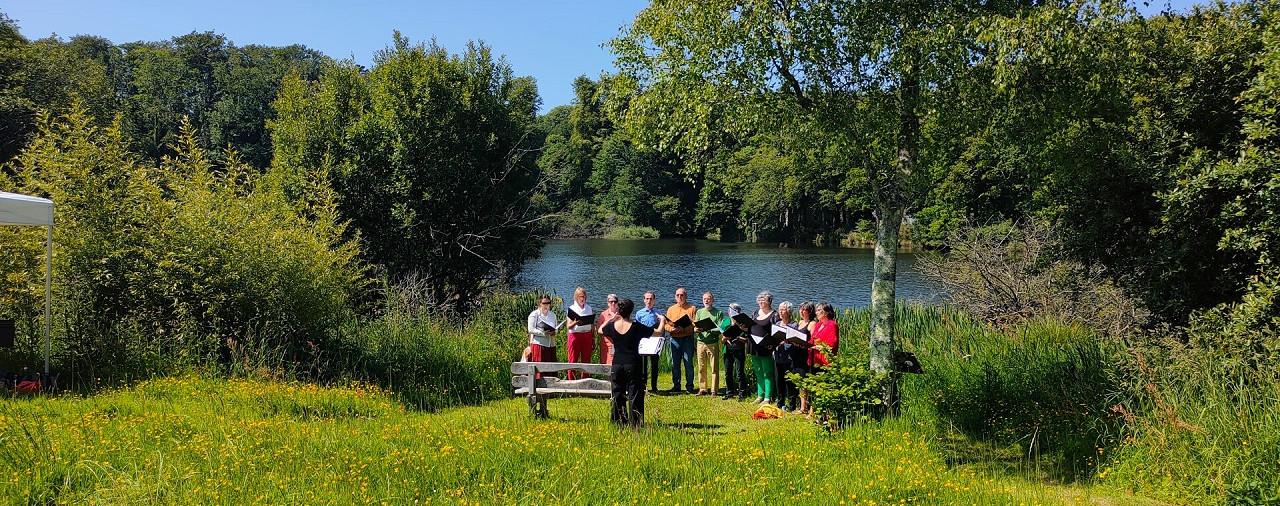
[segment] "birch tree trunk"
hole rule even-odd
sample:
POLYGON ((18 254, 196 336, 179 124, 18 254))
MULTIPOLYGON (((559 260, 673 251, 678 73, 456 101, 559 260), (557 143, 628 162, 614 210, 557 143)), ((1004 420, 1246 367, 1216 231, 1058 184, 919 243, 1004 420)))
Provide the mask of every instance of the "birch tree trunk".
POLYGON ((873 267, 873 278, 871 292, 870 367, 873 372, 890 374, 890 379, 884 394, 885 406, 888 413, 896 414, 898 410, 897 378, 893 371, 892 355, 895 348, 894 335, 896 311, 896 261, 899 245, 899 229, 904 217, 904 209, 900 206, 889 205, 878 208, 876 219, 876 238, 873 267))

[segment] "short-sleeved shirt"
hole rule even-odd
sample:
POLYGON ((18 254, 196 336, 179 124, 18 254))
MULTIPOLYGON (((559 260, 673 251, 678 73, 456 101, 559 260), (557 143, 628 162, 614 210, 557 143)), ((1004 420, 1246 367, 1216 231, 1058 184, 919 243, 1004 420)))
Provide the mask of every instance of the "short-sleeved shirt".
POLYGON ((617 321, 604 326, 602 333, 612 340, 614 348, 614 357, 613 361, 614 365, 629 364, 639 364, 641 357, 638 351, 640 340, 653 335, 654 329, 638 322, 634 322, 629 330, 624 334, 618 332, 615 326, 617 321))
POLYGON ((646 307, 642 307, 635 312, 634 321, 655 329, 658 324, 658 319, 659 313, 657 309, 651 309, 646 307))

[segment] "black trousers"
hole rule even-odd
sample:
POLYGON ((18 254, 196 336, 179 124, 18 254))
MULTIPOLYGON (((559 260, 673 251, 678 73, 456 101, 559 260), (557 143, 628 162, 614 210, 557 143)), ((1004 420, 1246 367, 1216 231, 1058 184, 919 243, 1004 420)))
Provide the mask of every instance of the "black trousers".
POLYGON ((776 378, 775 383, 777 390, 777 406, 781 408, 789 405, 794 409, 798 408, 799 402, 799 389, 795 383, 786 377, 787 373, 804 371, 804 367, 793 367, 792 361, 780 362, 775 355, 775 368, 776 378))
POLYGON ((650 390, 656 391, 658 388, 658 374, 661 353, 653 355, 642 355, 640 360, 642 367, 650 382, 650 390))
POLYGON ((742 396, 745 392, 747 388, 747 378, 745 370, 745 352, 743 349, 731 350, 727 349, 724 353, 725 363, 724 367, 726 382, 726 394, 742 396))
POLYGON ((616 362, 611 366, 610 379, 612 383, 610 420, 616 424, 629 424, 635 427, 643 426, 645 393, 644 388, 646 378, 644 362, 620 364, 616 362))

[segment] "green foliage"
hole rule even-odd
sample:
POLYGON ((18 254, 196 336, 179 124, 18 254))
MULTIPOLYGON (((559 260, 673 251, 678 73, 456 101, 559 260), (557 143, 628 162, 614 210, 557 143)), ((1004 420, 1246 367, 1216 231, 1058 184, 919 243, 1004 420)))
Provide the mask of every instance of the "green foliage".
POLYGON ((471 44, 463 54, 453 55, 433 43, 413 45, 397 33, 393 45, 378 54, 375 66, 364 75, 351 64, 327 69, 319 82, 311 85, 298 78, 287 79, 275 106, 280 116, 272 125, 277 153, 276 166, 290 176, 286 182, 312 171, 331 170, 341 212, 360 233, 366 259, 385 268, 392 280, 418 273, 438 305, 462 314, 475 307, 480 293, 494 282, 515 275, 525 259, 537 253, 540 244, 533 236, 532 195, 537 181, 528 136, 533 132, 537 97, 527 79, 513 77, 510 66, 483 45, 471 44))
POLYGON ((521 324, 531 307, 536 307, 538 294, 491 294, 466 324, 460 325, 442 318, 430 304, 426 284, 414 278, 408 279, 385 290, 383 306, 376 318, 348 321, 339 327, 340 347, 332 357, 325 372, 329 376, 346 377, 377 384, 394 391, 397 396, 414 407, 431 410, 510 397, 510 363, 517 360, 528 338, 521 324))
POLYGON ((845 354, 836 356, 828 367, 820 371, 803 377, 789 372, 789 377, 801 388, 807 390, 816 415, 836 426, 842 426, 853 423, 867 421, 883 413, 884 405, 882 394, 886 379, 885 375, 874 373, 867 368, 865 358, 856 354, 845 354))
POLYGON ((242 162, 261 170, 271 160, 271 143, 265 124, 273 112, 269 107, 279 88, 282 77, 292 71, 313 80, 327 58, 317 52, 298 45, 275 47, 252 45, 239 47, 214 32, 192 33, 160 42, 140 42, 116 45, 100 37, 81 35, 65 41, 51 38, 28 42, 7 17, 0 21, 7 34, 0 43, 0 162, 10 160, 37 129, 36 114, 39 110, 58 115, 66 112, 75 98, 103 125, 119 113, 123 137, 149 161, 158 161, 177 142, 183 117, 193 124, 201 147, 220 157, 225 146, 234 146, 242 162))
POLYGON ((552 111, 539 120, 548 135, 538 165, 546 179, 547 212, 556 213, 551 233, 563 237, 598 237, 617 226, 644 226, 659 230, 666 235, 684 236, 695 232, 693 217, 685 210, 696 204, 696 180, 692 186, 680 176, 681 164, 666 154, 636 146, 625 132, 615 129, 612 119, 626 98, 620 96, 617 76, 603 75, 596 81, 583 76, 575 80, 575 102, 552 111))
MULTIPOLYGON (((1045 320, 1022 322, 1004 329, 989 326, 954 308, 899 305, 896 310, 897 332, 903 348, 916 354, 925 372, 921 375, 903 374, 901 382, 904 417, 935 423, 941 433, 955 432, 970 445, 1012 449, 1013 460, 1038 469, 1043 464, 1054 478, 1077 479, 1090 477, 1099 463, 1098 450, 1116 443, 1121 421, 1110 410, 1116 395, 1126 391, 1121 382, 1123 346, 1117 341, 1100 338, 1083 328, 1045 320)), ((866 308, 846 312, 839 321, 842 343, 859 343, 868 338, 871 314, 866 308)), ((840 360, 863 372, 851 371, 848 375, 866 374, 866 348, 842 345, 840 360)))
MULTIPOLYGON (((354 243, 345 240, 343 226, 336 220, 330 195, 314 194, 312 207, 297 207, 231 153, 224 154, 225 164, 214 164, 199 146, 193 128, 185 124, 175 158, 168 158, 158 167, 146 167, 127 151, 118 122, 106 129, 96 127, 81 108, 74 107, 64 119, 44 119, 37 135, 12 166, 15 177, 3 187, 49 197, 56 202, 54 277, 56 364, 72 376, 66 382, 165 372, 181 366, 214 362, 226 345, 237 341, 264 340, 295 358, 310 353, 349 312, 363 283, 354 243)), ((26 296, 7 298, 20 314, 35 314, 31 294, 39 290, 42 264, 32 258, 29 241, 13 250, 25 252, 24 261, 6 264, 5 278, 26 283, 16 291, 26 296)), ((17 242, 32 236, 5 234, 3 240, 17 242)))
POLYGON ((622 239, 626 240, 643 239, 657 239, 660 233, 655 229, 651 227, 639 226, 624 226, 610 229, 604 236, 607 239, 622 239))
MULTIPOLYGON (((114 108, 114 93, 104 64, 82 54, 73 44, 64 44, 52 39, 44 39, 31 42, 21 35, 13 21, 0 12, 0 163, 7 162, 20 151, 37 129, 39 112, 65 112, 76 100, 94 116, 102 120, 109 119, 114 108)), ((83 40, 78 37, 72 41, 78 44, 83 40)))
POLYGON ((1145 340, 1135 347, 1127 378, 1129 395, 1119 407, 1126 420, 1125 436, 1099 474, 1105 482, 1149 495, 1187 502, 1242 504, 1269 504, 1280 498, 1280 469, 1274 464, 1280 460, 1280 374, 1276 365, 1278 351, 1273 324, 1254 328, 1236 327, 1223 313, 1203 316, 1188 334, 1145 340))

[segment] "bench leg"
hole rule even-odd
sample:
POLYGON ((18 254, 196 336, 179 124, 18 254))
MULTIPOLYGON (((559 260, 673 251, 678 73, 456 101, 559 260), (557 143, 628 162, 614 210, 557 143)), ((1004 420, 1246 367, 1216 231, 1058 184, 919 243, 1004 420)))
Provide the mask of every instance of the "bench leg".
POLYGON ((547 408, 547 398, 544 396, 539 396, 540 411, 540 415, 539 417, 544 419, 549 418, 549 412, 547 408))
POLYGON ((526 396, 531 416, 536 418, 540 415, 539 410, 537 396, 533 395, 526 396))

